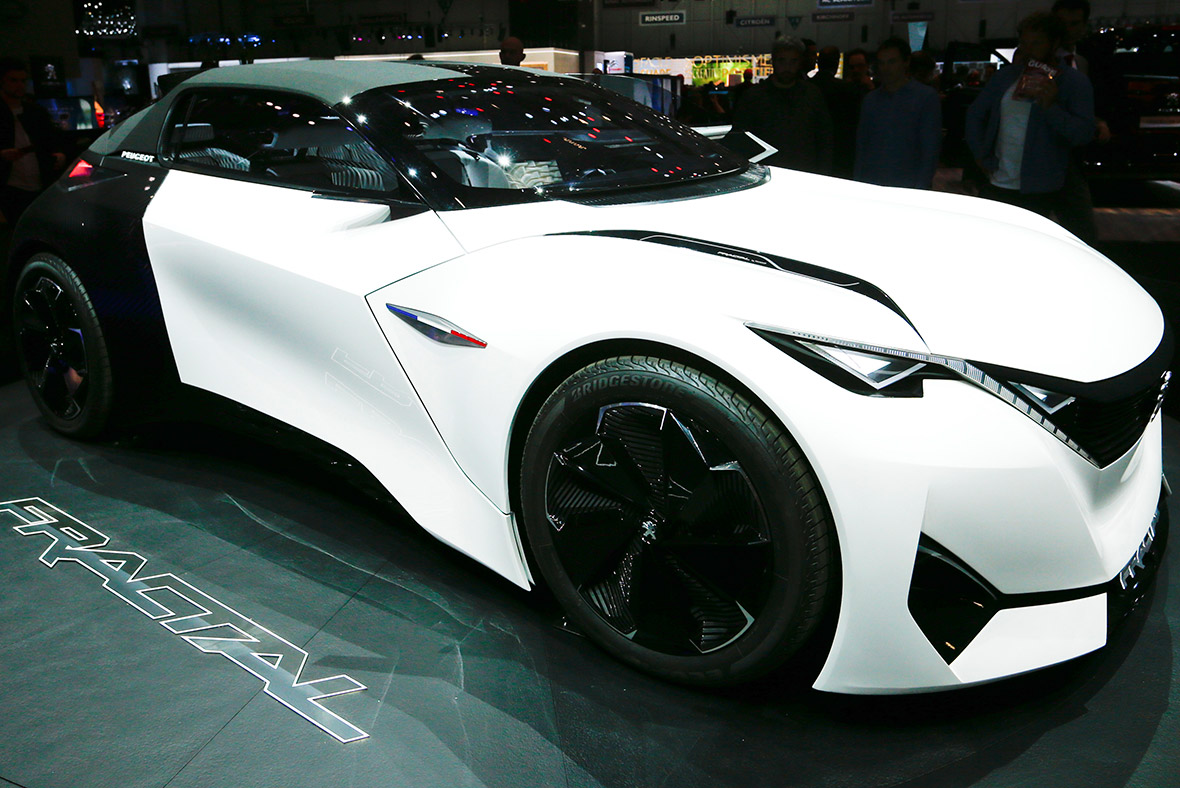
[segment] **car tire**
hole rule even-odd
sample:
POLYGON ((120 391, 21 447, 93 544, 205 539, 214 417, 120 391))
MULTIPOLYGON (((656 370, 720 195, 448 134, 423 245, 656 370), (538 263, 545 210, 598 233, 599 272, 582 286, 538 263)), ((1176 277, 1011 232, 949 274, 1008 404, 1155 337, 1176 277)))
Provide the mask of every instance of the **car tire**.
POLYGON ((779 667, 809 641, 837 593, 835 543, 830 512, 817 480, 799 446, 772 416, 726 383, 683 364, 659 358, 630 356, 606 359, 582 368, 563 382, 541 406, 525 442, 519 482, 524 527, 533 561, 574 627, 621 660, 660 677, 689 684, 720 686, 751 680, 779 667))
POLYGON ((82 282, 70 266, 53 254, 41 253, 29 259, 18 277, 13 300, 13 332, 19 365, 39 410, 54 429, 70 437, 93 438, 100 436, 109 426, 114 405, 114 383, 105 339, 92 302, 82 282))

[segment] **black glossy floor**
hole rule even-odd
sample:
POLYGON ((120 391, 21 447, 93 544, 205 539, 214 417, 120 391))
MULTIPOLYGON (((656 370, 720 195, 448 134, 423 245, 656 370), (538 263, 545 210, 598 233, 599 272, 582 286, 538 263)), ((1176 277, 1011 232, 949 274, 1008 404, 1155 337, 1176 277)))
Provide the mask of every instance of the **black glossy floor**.
MULTIPOLYGON (((744 691, 704 692, 664 684, 622 667, 573 634, 557 629, 553 609, 428 538, 392 506, 379 504, 318 468, 205 429, 177 428, 110 445, 70 442, 50 431, 34 410, 22 383, 0 385, 0 502, 38 498, 109 538, 108 550, 136 553, 147 560, 138 577, 163 576, 218 615, 210 598, 308 655, 302 681, 347 674, 368 689, 324 700, 322 705, 369 736, 344 744, 264 692, 263 682, 222 656, 209 653, 227 642, 187 641, 106 590, 98 572, 66 557, 51 567, 38 560, 53 542, 43 533, 20 534, 11 506, 0 506, 0 676, 0 783, 37 788, 424 786, 849 786, 1176 786, 1180 771, 1180 680, 1176 679, 1179 585, 1174 556, 1164 564, 1153 600, 1136 612, 1116 643, 1095 655, 1031 676, 975 690, 921 697, 846 698, 771 683, 744 691)), ((1180 479, 1180 424, 1168 418, 1166 467, 1180 479)), ((130 573, 126 555, 107 563, 106 574, 130 573)))

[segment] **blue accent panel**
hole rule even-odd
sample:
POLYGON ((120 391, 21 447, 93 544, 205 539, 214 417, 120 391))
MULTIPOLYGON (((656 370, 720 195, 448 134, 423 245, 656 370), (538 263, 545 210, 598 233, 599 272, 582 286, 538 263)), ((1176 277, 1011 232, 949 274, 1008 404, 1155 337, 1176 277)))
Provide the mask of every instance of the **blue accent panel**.
POLYGON ((474 338, 474 336, 456 326, 443 318, 426 312, 418 314, 387 303, 387 308, 396 316, 423 335, 435 341, 445 344, 466 347, 483 347, 482 340, 477 339, 474 343, 462 337, 467 336, 474 338))
POLYGON ((391 304, 387 304, 387 308, 393 313, 400 317, 413 319, 414 320, 418 320, 418 316, 410 312, 398 308, 391 304))

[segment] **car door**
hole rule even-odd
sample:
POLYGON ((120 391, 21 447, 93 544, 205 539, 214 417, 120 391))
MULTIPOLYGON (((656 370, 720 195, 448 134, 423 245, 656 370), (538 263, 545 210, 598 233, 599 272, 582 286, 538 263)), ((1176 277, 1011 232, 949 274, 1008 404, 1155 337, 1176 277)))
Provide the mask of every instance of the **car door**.
POLYGON ((372 472, 429 531, 521 583, 524 569, 505 517, 465 477, 446 448, 370 311, 364 295, 464 251, 436 215, 405 188, 399 176, 348 122, 314 99, 286 93, 209 87, 179 98, 164 131, 160 158, 170 170, 144 215, 144 233, 170 342, 181 382, 219 394, 276 418, 348 452, 372 472))

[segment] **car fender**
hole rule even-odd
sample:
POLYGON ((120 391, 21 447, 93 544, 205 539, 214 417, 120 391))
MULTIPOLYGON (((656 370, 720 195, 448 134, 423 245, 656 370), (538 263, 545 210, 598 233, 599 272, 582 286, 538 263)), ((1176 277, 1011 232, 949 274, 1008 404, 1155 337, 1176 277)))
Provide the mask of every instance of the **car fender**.
POLYGON ((804 330, 844 338, 870 336, 896 347, 925 350, 920 338, 901 316, 871 298, 821 281, 723 257, 607 237, 553 236, 507 242, 435 267, 370 294, 369 303, 386 336, 460 466, 487 496, 506 511, 510 509, 508 454, 513 429, 528 429, 529 424, 516 424, 518 407, 534 382, 553 362, 589 344, 612 340, 634 340, 675 347, 721 369, 764 402, 807 449, 807 417, 782 403, 767 403, 770 378, 796 376, 805 388, 813 387, 816 376, 746 328, 747 322, 804 330), (438 315, 488 344, 485 349, 438 343, 413 330, 389 309, 389 305, 438 315))
MULTIPOLYGON (((930 381, 922 398, 867 397, 844 390, 806 368, 749 330, 749 323, 923 351, 922 339, 903 317, 873 298, 818 280, 713 255, 621 239, 570 235, 534 238, 501 244, 442 264, 370 294, 369 304, 453 456, 466 474, 497 506, 511 510, 510 450, 514 432, 530 428, 532 413, 517 410, 532 385, 553 363, 592 344, 622 339, 676 348, 720 370, 761 402, 797 441, 813 467, 833 514, 843 575, 836 638, 818 687, 837 691, 882 692, 956 685, 964 682, 934 650, 908 612, 906 601, 918 541, 924 527, 935 525, 929 497, 932 489, 996 496, 1018 478, 1043 500, 1035 515, 1042 526, 1036 553, 1068 551, 1071 577, 1039 577, 1047 583, 1084 584, 1106 579, 1103 555, 1090 535, 1072 527, 1080 514, 1070 490, 1091 467, 1010 405, 975 387, 952 381, 930 381), (387 304, 440 317, 488 345, 483 348, 439 343, 414 330, 388 308, 387 304), (881 662, 906 666, 902 677, 877 670, 881 662), (1007 469, 981 478, 979 469, 1007 469)), ((989 557, 1003 537, 979 544, 974 527, 945 533, 989 557)), ((1147 440, 1126 462, 1158 453, 1158 441, 1147 440)), ((981 499, 980 518, 991 512, 987 499, 981 499)), ((1127 490, 1127 503, 1145 496, 1127 490)))

